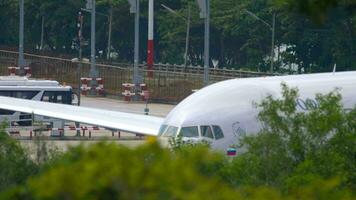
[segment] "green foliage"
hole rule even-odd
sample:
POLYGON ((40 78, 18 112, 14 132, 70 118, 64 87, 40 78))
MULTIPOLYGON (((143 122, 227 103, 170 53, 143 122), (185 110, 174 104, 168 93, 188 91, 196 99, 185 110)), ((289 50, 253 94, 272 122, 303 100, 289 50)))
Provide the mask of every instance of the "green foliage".
POLYGON ((255 184, 262 181, 257 179, 243 186, 238 186, 230 182, 226 182, 226 177, 221 175, 224 170, 230 169, 229 178, 246 179, 244 176, 250 176, 258 171, 256 163, 248 159, 241 161, 246 156, 240 156, 232 162, 228 162, 222 155, 211 152, 208 148, 201 146, 189 147, 183 147, 176 151, 171 151, 162 148, 155 142, 151 142, 136 149, 130 149, 116 144, 100 143, 87 147, 81 146, 70 149, 69 152, 59 157, 44 171, 38 176, 28 180, 26 184, 1 193, 1 199, 131 199, 245 199, 253 200, 270 199, 283 199, 352 199, 353 195, 351 191, 347 190, 340 179, 332 179, 326 180, 319 178, 315 178, 303 184, 298 184, 290 187, 288 193, 284 192, 278 188, 255 184), (239 171, 241 164, 249 171, 239 171), (241 175, 236 177, 232 172, 241 175))
MULTIPOLYGON (((338 1, 334 0, 260 0, 256 1, 240 0, 211 0, 211 58, 219 61, 219 66, 238 69, 242 68, 254 71, 265 71, 269 69, 271 46, 271 32, 270 27, 247 14, 246 9, 252 12, 271 26, 273 13, 276 13, 276 47, 275 51, 281 53, 275 59, 275 71, 291 73, 296 71, 291 67, 296 65, 298 73, 309 72, 331 71, 336 62, 339 71, 356 69, 355 60, 356 51, 355 0, 338 1)), ((204 48, 204 20, 199 18, 199 10, 195 0, 155 0, 155 62, 183 64, 184 56, 186 29, 186 17, 190 5, 192 19, 188 60, 188 64, 197 65, 202 65, 204 48), (177 11, 179 16, 166 11, 160 4, 166 5, 177 11)), ((71 54, 72 57, 77 55, 78 51, 71 49, 72 39, 77 36, 76 19, 81 7, 85 7, 85 1, 34 0, 25 2, 25 49, 34 50, 40 43, 42 17, 44 21, 44 37, 45 49, 50 52, 71 54)), ((118 53, 118 61, 128 62, 133 60, 133 47, 134 17, 129 12, 129 3, 125 0, 97 0, 97 11, 109 15, 109 8, 113 9, 112 45, 113 51, 118 53)), ((0 45, 6 45, 16 47, 18 43, 18 0, 2 0, 0 4, 0 21, 4 28, 0 37, 0 45)), ((146 60, 147 18, 147 0, 141 2, 140 35, 140 61, 146 60)), ((99 14, 96 18, 97 24, 97 50, 106 51, 108 35, 108 17, 99 14)), ((90 14, 84 12, 84 40, 90 40, 90 14)), ((88 45, 83 50, 83 56, 88 58, 90 50, 88 45)))
POLYGON ((279 4, 283 5, 287 5, 290 9, 295 10, 308 16, 314 21, 318 23, 324 23, 326 19, 330 10, 339 6, 349 6, 351 7, 356 5, 356 1, 352 0, 344 0, 340 1, 334 0, 274 0, 279 4))
POLYGON ((38 167, 29 157, 25 151, 16 140, 12 139, 5 131, 5 126, 2 125, 0 129, 0 192, 11 187, 24 183, 29 176, 35 175, 38 171, 38 167))
POLYGON ((77 147, 71 150, 54 164, 52 168, 43 173, 38 178, 31 179, 27 182, 26 186, 20 189, 10 191, 7 195, 8 199, 13 199, 26 197, 28 199, 199 199, 203 198, 208 199, 229 199, 236 194, 233 190, 222 183, 216 175, 212 172, 217 170, 224 158, 218 154, 210 152, 208 148, 192 148, 174 153, 161 148, 157 143, 151 143, 135 149, 131 149, 114 144, 101 143, 90 146, 89 148, 77 147))
POLYGON ((283 191, 291 191, 304 185, 314 185, 319 181, 336 179, 336 182, 331 180, 330 184, 336 184, 335 188, 341 187, 351 189, 356 186, 355 172, 356 157, 356 126, 355 121, 356 115, 356 108, 346 111, 341 103, 341 97, 337 90, 326 95, 317 94, 315 99, 318 106, 312 107, 306 112, 302 112, 297 108, 296 104, 298 96, 298 90, 293 88, 289 89, 286 85, 282 85, 282 99, 276 99, 270 96, 257 105, 261 108, 259 118, 263 124, 263 129, 258 135, 246 137, 241 143, 247 151, 232 161, 231 165, 222 171, 223 176, 233 185, 262 186, 271 186, 283 189, 283 191))

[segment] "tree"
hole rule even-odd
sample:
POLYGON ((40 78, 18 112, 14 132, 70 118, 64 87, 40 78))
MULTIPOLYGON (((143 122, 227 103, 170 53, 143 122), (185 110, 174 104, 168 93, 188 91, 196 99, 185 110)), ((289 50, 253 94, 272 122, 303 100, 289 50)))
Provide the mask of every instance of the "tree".
POLYGON ((17 40, 18 32, 18 28, 17 24, 18 20, 17 21, 18 15, 16 11, 17 11, 18 5, 17 1, 11 0, 4 0, 0 2, 0 14, 1 12, 0 18, 0 22, 2 25, 4 27, 0 36, 0 44, 3 45, 13 45, 17 43, 18 39, 17 40))
POLYGON ((0 191, 4 191, 4 190, 17 185, 24 183, 28 177, 30 177, 34 175, 38 172, 39 168, 29 157, 28 155, 18 142, 10 137, 5 131, 4 124, 0 129, 0 191))
MULTIPOLYGON (((339 71, 356 69, 356 49, 355 0, 349 0, 338 1, 332 0, 260 0, 256 1, 238 0, 211 0, 211 58, 219 61, 219 67, 265 71, 269 69, 271 45, 271 32, 266 25, 246 14, 246 10, 253 12, 260 18, 271 24, 272 15, 276 12, 276 22, 275 51, 279 53, 275 60, 275 72, 295 72, 287 68, 294 65, 298 67, 297 73, 331 71, 335 63, 339 71)), ((189 49, 189 60, 192 65, 202 65, 204 48, 204 22, 199 17, 199 10, 195 0, 155 0, 155 62, 183 64, 184 58, 186 24, 183 20, 165 11, 160 4, 164 3, 178 12, 181 16, 186 16, 188 5, 191 6, 192 16, 191 33, 189 49)), ((40 45, 41 22, 44 15, 44 42, 47 50, 56 54, 68 54, 72 57, 77 56, 77 51, 71 48, 72 39, 77 35, 76 27, 77 15, 81 8, 85 6, 85 1, 62 1, 34 0, 25 2, 25 49, 34 50, 40 45)), ((112 45, 114 52, 118 53, 118 61, 129 62, 133 61, 133 47, 134 17, 129 12, 129 3, 125 0, 97 0, 97 11, 108 14, 109 7, 113 7, 112 45)), ((5 0, 0 3, 0 21, 4 27, 0 39, 0 45, 18 47, 18 0, 5 0)), ((141 2, 140 31, 140 58, 141 62, 146 61, 147 17, 147 0, 141 2)), ((97 46, 97 51, 107 49, 108 25, 108 18, 99 14, 96 18, 97 46)), ((90 15, 84 12, 84 40, 90 40, 90 15)), ((83 47, 83 55, 88 56, 90 52, 90 47, 83 47)))
POLYGON ((243 148, 246 148, 246 152, 236 158, 226 176, 230 183, 237 185, 273 186, 288 191, 305 185, 312 184, 319 180, 330 180, 336 178, 337 185, 343 188, 353 189, 356 185, 355 166, 356 161, 354 156, 356 152, 356 124, 355 120, 356 114, 356 108, 345 110, 341 102, 341 97, 337 91, 332 92, 326 95, 317 94, 315 99, 318 106, 310 106, 308 112, 302 112, 297 109, 298 90, 294 88, 290 89, 284 84, 282 89, 283 97, 280 99, 276 99, 270 96, 257 105, 262 109, 258 117, 263 125, 262 131, 256 136, 250 136, 245 138, 242 142, 243 148))

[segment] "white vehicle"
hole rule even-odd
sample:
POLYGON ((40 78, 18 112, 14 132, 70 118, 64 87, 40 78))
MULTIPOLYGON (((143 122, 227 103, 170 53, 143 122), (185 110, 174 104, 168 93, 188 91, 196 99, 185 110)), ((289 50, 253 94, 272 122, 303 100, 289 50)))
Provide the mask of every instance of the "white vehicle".
MULTIPOLYGON (((60 85, 57 81, 43 80, 32 80, 25 77, 13 76, 4 76, 0 78, 0 96, 12 97, 31 100, 57 103, 66 104, 72 104, 72 88, 69 86, 64 86, 60 85)), ((32 119, 31 114, 2 109, 0 109, 0 120, 2 121, 6 119, 7 121, 21 125, 27 126, 31 125, 32 119)), ((49 117, 36 116, 36 120, 51 122, 52 121, 49 117)))
POLYGON ((339 73, 328 73, 257 78, 236 79, 224 81, 211 85, 200 90, 188 97, 180 103, 164 118, 96 109, 66 105, 55 104, 18 99, 0 97, 0 108, 10 110, 57 118, 72 121, 95 125, 115 130, 154 136, 159 136, 162 138, 182 136, 186 140, 200 141, 205 140, 211 142, 212 148, 225 150, 238 141, 240 135, 257 133, 262 128, 256 117, 259 111, 253 106, 253 102, 259 102, 268 95, 272 95, 275 97, 281 97, 281 83, 283 82, 292 87, 298 87, 300 95, 297 103, 300 110, 307 109, 306 105, 314 102, 315 94, 320 93, 324 94, 328 93, 338 87, 343 97, 343 103, 346 108, 353 108, 356 104, 356 72, 341 72, 339 73))

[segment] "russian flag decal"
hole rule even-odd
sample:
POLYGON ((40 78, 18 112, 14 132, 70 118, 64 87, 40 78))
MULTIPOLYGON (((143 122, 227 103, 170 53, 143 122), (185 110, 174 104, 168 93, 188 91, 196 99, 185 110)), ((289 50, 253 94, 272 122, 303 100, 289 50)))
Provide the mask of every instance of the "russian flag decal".
POLYGON ((228 148, 227 151, 227 155, 230 156, 236 156, 237 152, 235 148, 228 148))

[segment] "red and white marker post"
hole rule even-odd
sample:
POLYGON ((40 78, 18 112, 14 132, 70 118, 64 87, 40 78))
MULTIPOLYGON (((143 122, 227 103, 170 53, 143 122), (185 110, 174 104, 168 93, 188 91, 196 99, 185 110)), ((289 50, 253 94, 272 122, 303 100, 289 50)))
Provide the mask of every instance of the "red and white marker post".
POLYGON ((153 74, 154 56, 154 0, 149 0, 148 17, 148 34, 147 53, 147 60, 148 72, 148 76, 149 78, 153 78, 153 74))

